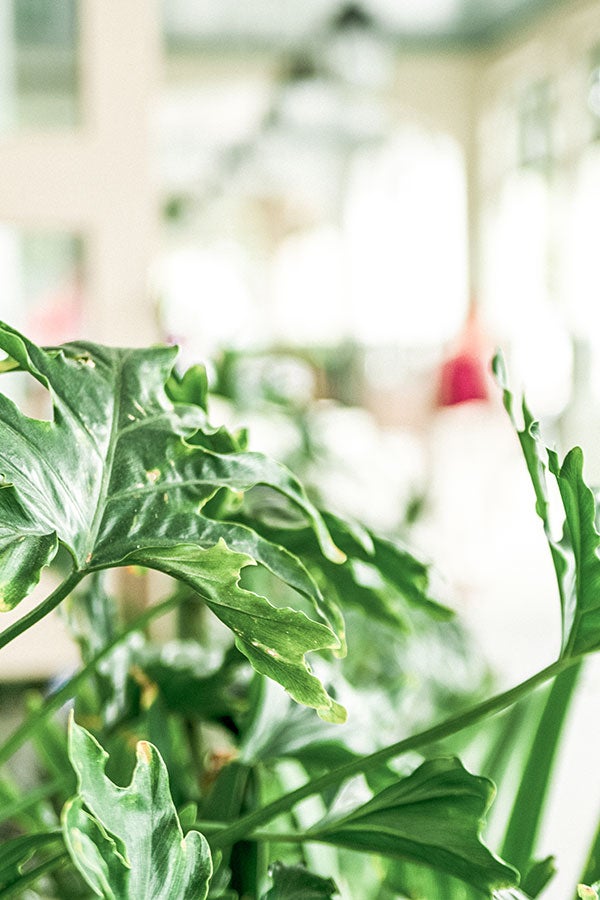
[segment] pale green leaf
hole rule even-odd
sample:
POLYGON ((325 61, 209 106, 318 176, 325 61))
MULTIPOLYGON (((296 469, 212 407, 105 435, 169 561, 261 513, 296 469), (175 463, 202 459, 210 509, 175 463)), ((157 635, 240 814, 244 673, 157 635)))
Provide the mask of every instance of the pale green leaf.
POLYGON ((64 840, 72 860, 84 879, 96 895, 106 900, 123 900, 129 896, 129 881, 130 867, 114 838, 107 833, 97 819, 84 809, 81 797, 76 797, 66 803, 62 815, 62 821, 64 840))
POLYGON ((69 741, 70 757, 78 779, 78 793, 64 811, 63 826, 68 847, 76 866, 99 896, 112 900, 113 895, 122 900, 205 900, 212 872, 212 863, 207 841, 198 831, 190 831, 184 837, 170 793, 167 770, 156 748, 144 741, 137 744, 137 761, 130 786, 123 788, 116 785, 104 774, 108 755, 90 734, 71 719, 69 741))

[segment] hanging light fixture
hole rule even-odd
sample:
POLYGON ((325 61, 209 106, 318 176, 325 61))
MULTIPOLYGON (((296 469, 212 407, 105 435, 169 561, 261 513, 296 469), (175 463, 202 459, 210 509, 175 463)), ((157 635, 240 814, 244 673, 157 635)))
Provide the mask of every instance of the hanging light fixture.
POLYGON ((332 19, 326 33, 323 55, 323 63, 333 75, 348 84, 359 88, 382 89, 390 82, 393 72, 393 54, 374 16, 365 10, 364 5, 354 2, 342 5, 332 19))

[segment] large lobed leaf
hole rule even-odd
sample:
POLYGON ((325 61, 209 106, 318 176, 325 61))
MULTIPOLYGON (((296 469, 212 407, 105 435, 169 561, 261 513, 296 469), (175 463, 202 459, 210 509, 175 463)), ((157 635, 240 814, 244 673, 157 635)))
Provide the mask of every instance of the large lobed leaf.
POLYGON ((184 579, 204 596, 212 610, 234 631, 238 645, 258 670, 279 681, 297 700, 315 707, 324 718, 341 722, 345 714, 308 670, 303 656, 311 650, 340 650, 342 643, 331 627, 332 611, 301 561, 282 545, 262 537, 248 524, 217 521, 203 510, 219 492, 246 492, 260 483, 279 493, 313 530, 322 552, 331 560, 343 560, 322 519, 289 471, 260 454, 239 451, 239 441, 207 426, 202 385, 194 374, 188 381, 171 377, 177 350, 163 346, 136 351, 75 342, 50 351, 43 350, 6 325, 0 325, 0 347, 8 356, 0 368, 27 371, 51 393, 53 422, 30 419, 6 396, 0 397, 0 608, 11 608, 28 594, 62 542, 71 553, 76 573, 84 574, 104 568, 139 563, 184 579), (259 562, 312 601, 317 622, 298 610, 274 608, 267 600, 239 587, 241 568, 259 562), (195 385, 201 396, 196 404, 186 400, 195 385))
POLYGON ((600 536, 596 528, 596 503, 593 493, 583 478, 583 454, 579 446, 571 449, 561 465, 557 453, 544 445, 540 437, 538 425, 524 399, 521 406, 522 424, 517 421, 514 396, 508 387, 503 359, 498 354, 493 361, 494 374, 503 390, 504 405, 516 430, 535 492, 537 513, 542 520, 556 575, 562 611, 562 635, 561 656, 575 656, 600 649, 600 536), (549 476, 556 481, 562 508, 563 523, 561 540, 555 539, 551 518, 551 507, 548 480, 549 476))
POLYGON ((117 787, 104 773, 109 756, 88 732, 71 718, 69 739, 70 757, 78 779, 78 793, 65 807, 63 814, 63 835, 74 863, 97 896, 111 900, 205 900, 212 872, 211 855, 205 838, 198 831, 190 831, 184 837, 170 793, 167 769, 156 748, 144 740, 137 744, 137 762, 130 785, 125 788, 117 787))
POLYGON ((481 840, 484 816, 493 798, 494 788, 489 780, 468 773, 458 760, 441 758, 425 762, 408 777, 374 795, 371 800, 345 815, 325 819, 311 828, 308 833, 316 840, 422 864, 462 880, 488 894, 494 889, 512 885, 519 879, 515 870, 494 856, 481 840))

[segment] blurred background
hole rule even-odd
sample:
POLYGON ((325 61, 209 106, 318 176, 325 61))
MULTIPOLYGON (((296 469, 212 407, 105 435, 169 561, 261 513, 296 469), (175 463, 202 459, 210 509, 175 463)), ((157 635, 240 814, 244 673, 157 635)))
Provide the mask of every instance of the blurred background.
MULTIPOLYGON (((328 505, 408 541, 434 560, 446 580, 450 603, 460 611, 503 687, 549 663, 558 646, 559 619, 550 563, 517 444, 488 371, 494 348, 502 347, 515 388, 523 387, 550 443, 585 447, 588 481, 600 482, 600 273, 597 224, 600 192, 600 2, 592 0, 251 0, 1 0, 0 16, 0 317, 45 345, 81 337, 121 345, 168 341, 180 344, 183 363, 207 362, 214 393, 213 418, 250 425, 251 445, 285 459, 328 505)), ((589 668, 563 766, 588 770, 588 782, 555 791, 555 826, 574 811, 586 835, 593 829, 600 786, 589 804, 593 741, 588 716, 600 678, 589 668)), ((52 641, 44 624, 39 646, 14 642, 0 657, 2 692, 53 676, 76 658, 56 617, 52 641)), ((547 852, 556 849, 550 820, 547 852)), ((556 898, 568 894, 558 881, 556 898)))

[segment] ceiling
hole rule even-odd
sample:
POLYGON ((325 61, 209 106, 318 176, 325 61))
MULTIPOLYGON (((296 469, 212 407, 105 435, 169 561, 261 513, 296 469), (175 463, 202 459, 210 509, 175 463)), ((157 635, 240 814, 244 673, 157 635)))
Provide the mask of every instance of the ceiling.
MULTIPOLYGON (((163 27, 168 46, 199 46, 214 45, 218 50, 230 47, 280 49, 321 36, 348 9, 358 10, 371 27, 392 42, 402 44, 469 47, 492 42, 532 22, 551 9, 569 4, 575 0, 161 0, 163 27)), ((61 46, 76 41, 78 0, 35 0, 12 0, 17 45, 61 46)))
POLYGON ((351 4, 341 0, 192 0, 163 0, 164 28, 169 42, 178 45, 195 45, 275 47, 307 40, 327 29, 347 6, 359 7, 371 23, 390 40, 400 44, 470 47, 493 42, 529 24, 549 10, 566 4, 573 0, 355 0, 351 4))

